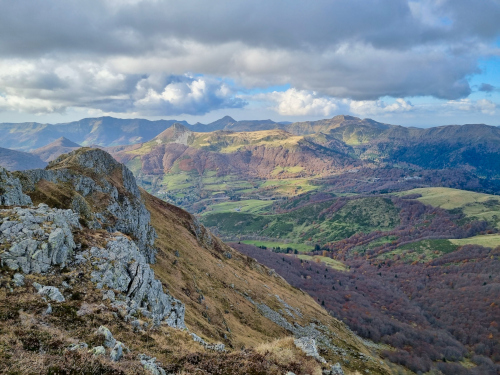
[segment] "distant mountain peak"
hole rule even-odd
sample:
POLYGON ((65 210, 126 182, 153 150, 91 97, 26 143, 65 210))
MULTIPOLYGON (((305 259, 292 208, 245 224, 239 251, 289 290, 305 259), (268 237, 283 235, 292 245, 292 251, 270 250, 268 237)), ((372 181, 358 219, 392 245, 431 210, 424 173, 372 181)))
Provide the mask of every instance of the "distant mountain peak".
POLYGON ((55 159, 61 155, 72 151, 77 149, 81 147, 80 145, 72 141, 65 137, 61 137, 44 146, 34 150, 31 153, 40 157, 44 162, 49 162, 55 159))
POLYGON ((156 136, 152 141, 160 144, 165 143, 178 143, 186 145, 189 143, 189 139, 193 132, 187 127, 180 123, 174 123, 173 125, 156 136))
POLYGON ((60 137, 46 146, 45 147, 53 146, 70 147, 81 147, 80 145, 72 141, 65 137, 60 137))

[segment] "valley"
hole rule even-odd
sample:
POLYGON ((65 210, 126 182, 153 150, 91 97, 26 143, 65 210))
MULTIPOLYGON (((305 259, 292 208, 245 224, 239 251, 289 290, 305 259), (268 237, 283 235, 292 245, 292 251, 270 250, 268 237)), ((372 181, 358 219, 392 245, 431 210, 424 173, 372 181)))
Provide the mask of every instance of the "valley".
MULTIPOLYGON (((262 341, 263 320, 219 320, 217 307, 229 304, 209 287, 200 287, 203 274, 217 273, 217 268, 206 269, 195 256, 189 255, 184 265, 183 244, 173 245, 178 234, 164 229, 160 223, 185 215, 174 206, 187 210, 192 215, 184 227, 202 225, 242 254, 242 261, 254 259, 283 277, 292 287, 307 293, 318 306, 345 323, 358 335, 379 345, 380 355, 393 366, 401 366, 415 373, 430 373, 437 369, 445 374, 476 374, 493 369, 500 360, 498 303, 500 227, 500 166, 493 156, 500 152, 500 131, 496 128, 483 125, 446 126, 428 129, 406 128, 348 116, 337 116, 332 119, 288 124, 236 121, 226 117, 209 125, 175 122, 153 134, 146 141, 124 142, 124 132, 115 127, 113 138, 109 138, 105 122, 118 123, 107 119, 98 126, 102 139, 117 139, 122 141, 103 142, 97 146, 129 169, 144 192, 161 244, 156 272, 171 285, 178 284, 165 270, 181 266, 198 281, 187 281, 172 289, 178 299, 184 293, 189 299, 186 321, 209 337, 223 337, 227 345, 237 346, 262 341), (234 336, 222 333, 227 324, 237 327, 234 336), (199 295, 206 299, 205 311, 199 310, 199 295), (198 312, 209 321, 209 326, 199 319, 198 312)), ((54 169, 64 158, 64 153, 79 150, 79 145, 67 139, 58 139, 31 152, 54 169)), ((69 197, 56 198, 50 194, 42 200, 66 207, 69 197)), ((265 294, 257 282, 249 288, 261 300, 265 294)), ((137 124, 133 134, 145 134, 137 124)))

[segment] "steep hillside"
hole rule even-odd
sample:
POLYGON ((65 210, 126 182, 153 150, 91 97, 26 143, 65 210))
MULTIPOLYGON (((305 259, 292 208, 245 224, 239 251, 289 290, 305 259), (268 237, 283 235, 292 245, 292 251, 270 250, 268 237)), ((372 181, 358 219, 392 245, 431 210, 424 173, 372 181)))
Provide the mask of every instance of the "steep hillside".
POLYGON ((307 191, 309 185, 305 179, 315 177, 328 176, 355 166, 359 163, 349 155, 351 148, 329 136, 315 137, 295 136, 282 130, 273 130, 249 132, 236 132, 220 131, 209 133, 195 133, 180 124, 176 124, 150 141, 139 145, 106 149, 118 160, 124 163, 135 173, 143 187, 160 197, 177 196, 185 202, 185 208, 191 203, 197 203, 202 199, 209 199, 214 196, 243 195, 247 196, 258 194, 263 196, 273 194, 270 181, 275 180, 279 185, 298 186, 301 191, 307 191))
POLYGON ((47 145, 31 151, 31 154, 36 155, 46 162, 50 162, 58 157, 63 154, 68 153, 76 149, 82 147, 75 143, 64 137, 60 137, 47 145))
POLYGON ((0 166, 10 171, 23 170, 37 168, 42 168, 48 164, 38 156, 32 154, 19 151, 2 148, 0 148, 0 166))
POLYGON ((45 169, 17 173, 27 197, 21 193, 19 181, 7 173, 2 186, 9 205, 27 205, 31 200, 36 207, 0 209, 1 227, 0 320, 0 371, 8 369, 22 373, 71 373, 76 370, 106 374, 174 373, 191 374, 281 374, 291 371, 298 375, 313 374, 338 374, 341 366, 346 374, 362 373, 385 374, 391 371, 378 357, 378 347, 362 341, 303 292, 292 287, 271 270, 240 254, 217 239, 186 212, 139 190, 130 171, 100 150, 82 148, 55 160, 45 169))

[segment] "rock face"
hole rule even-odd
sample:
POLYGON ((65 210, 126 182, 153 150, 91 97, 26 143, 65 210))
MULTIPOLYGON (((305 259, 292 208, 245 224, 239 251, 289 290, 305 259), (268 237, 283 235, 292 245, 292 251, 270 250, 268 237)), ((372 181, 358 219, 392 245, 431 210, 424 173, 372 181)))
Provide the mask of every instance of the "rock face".
MULTIPOLYGON (((150 267, 145 257, 133 242, 124 237, 120 236, 110 241, 105 249, 92 247, 84 257, 89 256, 95 271, 92 272, 92 280, 97 283, 98 288, 106 287, 122 292, 126 297, 124 301, 116 300, 113 304, 124 310, 129 318, 140 311, 144 316, 152 318, 155 324, 165 321, 169 326, 177 328, 185 328, 184 319, 185 308, 182 303, 164 292, 161 282, 155 278, 154 272, 150 267)), ((107 291, 104 298, 110 298, 107 291)))
POLYGON ((32 202, 29 196, 25 195, 22 191, 22 187, 20 181, 16 178, 4 168, 0 167, 0 205, 9 206, 18 205, 20 206, 31 205, 32 202))
POLYGON ((317 349, 316 343, 314 338, 306 337, 301 337, 303 338, 295 339, 294 341, 295 345, 306 353, 307 356, 310 356, 322 363, 326 363, 325 359, 319 355, 319 353, 317 349))
POLYGON ((43 273, 48 271, 51 266, 58 265, 64 266, 68 260, 76 246, 73 238, 72 229, 80 227, 79 216, 70 210, 51 209, 47 205, 41 204, 36 208, 24 208, 17 207, 7 210, 0 210, 1 221, 0 230, 0 243, 9 246, 8 250, 0 254, 1 263, 13 270, 20 270, 24 273, 43 273))
POLYGON ((56 184, 71 184, 71 209, 78 213, 86 220, 89 227, 96 229, 105 229, 111 232, 118 231, 133 236, 138 247, 150 263, 154 262, 155 252, 154 243, 156 234, 150 223, 150 215, 141 200, 140 192, 132 172, 123 165, 117 162, 107 152, 97 149, 81 149, 61 156, 49 164, 47 169, 30 170, 22 172, 22 177, 23 190, 29 192, 35 190, 38 183, 43 180, 56 184))
POLYGON ((156 362, 156 358, 152 357, 154 358, 148 356, 144 354, 139 355, 139 357, 141 363, 144 367, 144 369, 153 375, 166 375, 166 374, 165 370, 160 367, 156 362))
MULTIPOLYGON (((140 312, 144 316, 151 319, 156 326, 163 321, 169 326, 177 328, 185 328, 184 320, 185 308, 181 302, 164 292, 161 282, 156 279, 146 257, 134 242, 122 236, 113 237, 108 235, 110 239, 105 248, 92 247, 88 250, 75 253, 78 247, 75 243, 72 231, 80 229, 79 215, 71 210, 52 209, 43 203, 36 208, 17 208, 0 210, 0 244, 9 249, 0 253, 1 265, 20 272, 15 275, 16 284, 22 285, 22 273, 46 273, 54 266, 77 265, 90 262, 93 270, 91 276, 98 288, 109 288, 118 292, 116 296, 112 290, 106 291, 105 297, 111 299, 116 307, 123 311, 127 320, 133 320, 132 316, 140 312)), ((60 290, 54 286, 44 286, 34 283, 39 295, 51 301, 61 302, 65 300, 60 290)), ((117 348, 117 357, 119 357, 119 348, 117 348)))

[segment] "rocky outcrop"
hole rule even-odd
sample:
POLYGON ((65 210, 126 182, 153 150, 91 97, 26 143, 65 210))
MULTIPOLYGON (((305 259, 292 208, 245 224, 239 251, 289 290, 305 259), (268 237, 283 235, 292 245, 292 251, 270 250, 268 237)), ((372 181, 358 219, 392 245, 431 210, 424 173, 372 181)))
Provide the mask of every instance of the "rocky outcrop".
MULTIPOLYGON (((39 295, 42 296, 46 299, 57 302, 63 302, 66 300, 65 299, 61 292, 57 287, 51 286, 43 286, 37 283, 33 283, 33 285, 37 290, 39 295)), ((51 307, 49 303, 49 308, 51 311, 51 307)))
POLYGON ((98 288, 108 288, 121 292, 126 298, 121 301, 108 291, 104 294, 106 299, 115 299, 113 304, 124 312, 127 319, 133 319, 133 316, 139 313, 153 320, 154 324, 160 324, 161 321, 165 321, 167 325, 177 328, 185 328, 184 319, 185 308, 182 303, 164 292, 161 282, 155 278, 154 272, 150 267, 145 257, 134 243, 125 237, 120 236, 108 242, 105 249, 93 247, 78 258, 83 259, 90 259, 94 270, 91 275, 98 288))
POLYGON ((166 375, 166 374, 165 370, 160 367, 156 362, 156 358, 147 356, 148 355, 142 354, 138 356, 138 357, 141 363, 144 367, 144 369, 153 375, 166 375))
POLYGON ((296 339, 294 340, 294 344, 303 351, 306 355, 314 358, 320 362, 322 363, 326 363, 326 360, 322 357, 320 356, 317 348, 315 339, 310 337, 301 337, 303 338, 296 339))
MULTIPOLYGON (((18 207, 0 210, 0 245, 7 250, 0 250, 0 264, 18 272, 14 276, 14 285, 22 286, 24 282, 23 274, 48 272, 54 266, 77 266, 90 263, 92 270, 91 277, 100 289, 109 288, 105 294, 106 298, 112 300, 113 305, 124 312, 123 316, 128 320, 133 320, 135 315, 139 313, 152 320, 153 324, 157 325, 163 322, 172 327, 185 328, 184 320, 185 306, 164 291, 161 282, 156 279, 146 257, 131 239, 120 236, 110 236, 105 248, 92 247, 90 250, 75 252, 80 246, 75 244, 72 231, 80 228, 79 215, 70 210, 52 209, 43 203, 35 208, 22 208, 18 207)), ((39 295, 49 301, 62 302, 66 299, 57 286, 44 286, 34 283, 39 295)))
POLYGON ((143 204, 139 190, 132 172, 112 158, 107 152, 97 149, 81 149, 61 156, 49 164, 47 169, 30 170, 22 172, 22 177, 23 190, 29 193, 35 190, 38 183, 43 180, 56 184, 71 184, 70 192, 72 201, 69 208, 80 214, 86 220, 89 227, 97 229, 103 228, 111 232, 119 231, 132 236, 139 248, 150 263, 154 262, 155 252, 154 243, 156 234, 150 223, 150 214, 143 204))
POLYGON ((1 263, 13 270, 19 270, 25 273, 43 273, 48 271, 51 266, 58 265, 64 266, 67 262, 76 246, 73 238, 72 229, 80 227, 79 216, 70 210, 51 209, 46 204, 41 204, 36 208, 23 208, 17 207, 6 210, 0 210, 0 244, 6 245, 9 249, 0 254, 1 263))
POLYGON ((0 167, 0 205, 7 206, 12 206, 17 205, 22 206, 31 205, 32 202, 29 196, 25 195, 22 191, 22 186, 19 180, 10 173, 4 168, 0 167))

